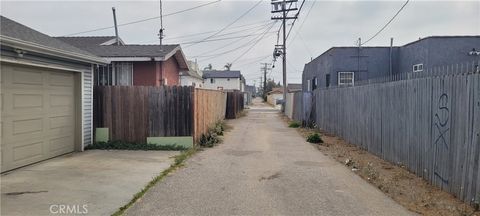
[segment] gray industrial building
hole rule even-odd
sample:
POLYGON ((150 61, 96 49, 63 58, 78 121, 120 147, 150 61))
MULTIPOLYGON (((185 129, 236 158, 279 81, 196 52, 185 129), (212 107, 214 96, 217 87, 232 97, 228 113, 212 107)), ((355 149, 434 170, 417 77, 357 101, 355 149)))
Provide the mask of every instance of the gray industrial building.
POLYGON ((479 52, 480 50, 480 36, 430 36, 407 44, 403 46, 381 47, 333 47, 322 54, 305 65, 302 77, 302 87, 303 91, 309 91, 320 88, 343 85, 354 85, 356 81, 364 80, 392 75, 400 73, 421 72, 428 68, 471 62, 480 60, 479 52))

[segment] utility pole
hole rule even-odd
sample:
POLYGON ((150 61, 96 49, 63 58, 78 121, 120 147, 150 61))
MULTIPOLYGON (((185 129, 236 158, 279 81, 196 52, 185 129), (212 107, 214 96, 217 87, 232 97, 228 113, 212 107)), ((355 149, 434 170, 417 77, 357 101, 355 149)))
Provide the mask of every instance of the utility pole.
MULTIPOLYGON (((298 10, 296 5, 299 0, 272 0, 271 5, 272 3, 272 9, 271 13, 276 14, 281 13, 281 17, 277 16, 272 16, 271 20, 282 20, 283 38, 283 43, 281 47, 281 51, 280 52, 276 45, 276 48, 274 52, 274 56, 282 55, 283 57, 282 61, 283 73, 283 97, 284 101, 286 100, 287 88, 287 81, 286 58, 286 39, 287 41, 286 34, 286 21, 289 19, 297 20, 297 16, 288 17, 288 11, 294 11, 298 10), (286 7, 288 3, 288 8, 286 7)), ((282 112, 285 108, 284 102, 282 105, 282 112)))
POLYGON ((260 68, 263 72, 263 98, 267 97, 266 96, 267 91, 266 93, 267 78, 266 77, 268 69, 269 70, 270 70, 272 69, 268 67, 272 64, 270 63, 262 63, 260 64, 264 66, 260 68))
POLYGON ((116 45, 120 45, 118 31, 116 16, 116 12, 115 7, 112 7, 113 16, 115 29, 116 43, 116 45))
POLYGON ((159 36, 160 45, 160 49, 162 49, 162 41, 164 37, 163 19, 163 15, 162 0, 159 0, 160 4, 160 28, 158 36, 159 36))

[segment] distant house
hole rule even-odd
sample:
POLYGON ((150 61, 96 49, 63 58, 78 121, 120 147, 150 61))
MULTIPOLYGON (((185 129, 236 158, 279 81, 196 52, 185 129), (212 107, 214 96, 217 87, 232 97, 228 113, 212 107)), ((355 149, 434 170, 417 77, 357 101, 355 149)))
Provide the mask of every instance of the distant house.
POLYGON ((202 87, 208 89, 223 90, 237 90, 244 91, 245 81, 240 71, 230 71, 210 70, 208 71, 203 71, 204 87, 202 87))
POLYGON ((0 15, 1 81, 1 87, 0 96, 2 105, 1 116, 1 140, 0 144, 2 161, 1 172, 6 171, 75 151, 82 151, 85 146, 92 143, 92 91, 93 68, 97 65, 107 65, 108 61, 42 33, 0 15))
POLYGON ((180 85, 185 86, 193 86, 197 88, 203 88, 203 82, 202 73, 200 69, 199 71, 198 64, 192 61, 188 61, 189 69, 180 72, 180 85))
POLYGON ((300 84, 289 83, 288 85, 287 83, 287 92, 290 93, 296 92, 298 91, 302 91, 302 84, 298 83, 300 84))
POLYGON ((56 38, 74 46, 85 50, 109 60, 111 64, 104 66, 95 67, 95 85, 141 85, 145 86, 180 85, 180 71, 188 71, 188 64, 180 45, 132 45, 126 44, 120 39, 117 45, 117 38, 113 36, 90 36, 88 37, 58 37, 56 38))
POLYGON ((282 100, 283 100, 283 87, 278 87, 280 88, 273 88, 272 91, 268 92, 267 95, 267 103, 268 103, 276 107, 277 108, 281 108, 281 104, 278 103, 282 100))
POLYGON ((311 91, 317 88, 324 88, 332 86, 348 86, 355 85, 356 81, 364 80, 392 75, 401 73, 418 72, 423 72, 425 69, 462 63, 473 62, 478 56, 468 54, 473 50, 480 50, 480 36, 431 36, 410 43, 403 46, 385 47, 332 47, 310 62, 305 65, 302 77, 302 91, 311 91))

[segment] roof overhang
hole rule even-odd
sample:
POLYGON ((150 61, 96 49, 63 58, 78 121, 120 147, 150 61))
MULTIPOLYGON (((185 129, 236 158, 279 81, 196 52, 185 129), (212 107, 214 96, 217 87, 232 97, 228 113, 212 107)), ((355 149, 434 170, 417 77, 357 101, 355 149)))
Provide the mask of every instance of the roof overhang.
POLYGON ((109 61, 105 59, 100 57, 92 56, 74 52, 67 51, 46 46, 35 43, 30 42, 6 36, 0 35, 0 44, 5 46, 9 46, 15 48, 34 52, 41 53, 59 58, 67 59, 77 61, 89 63, 94 64, 102 64, 102 65, 110 63, 109 61))
POLYGON ((103 58, 109 61, 109 62, 116 61, 139 62, 144 61, 165 61, 172 57, 174 57, 179 65, 180 69, 183 70, 189 70, 187 60, 180 46, 177 46, 164 56, 151 57, 145 56, 130 56, 117 57, 113 56, 109 57, 105 57, 103 58))

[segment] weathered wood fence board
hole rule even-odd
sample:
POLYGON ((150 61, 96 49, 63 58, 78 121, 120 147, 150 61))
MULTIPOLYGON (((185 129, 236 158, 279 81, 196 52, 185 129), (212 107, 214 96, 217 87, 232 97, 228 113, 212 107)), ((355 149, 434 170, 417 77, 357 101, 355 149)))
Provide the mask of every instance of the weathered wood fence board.
POLYGON ((410 170, 435 185, 467 202, 480 202, 480 73, 465 73, 463 74, 443 74, 434 76, 409 79, 344 88, 320 89, 314 91, 316 117, 315 121, 319 128, 339 136, 351 143, 359 146, 387 160, 404 165, 410 170))
MULTIPOLYGON (((142 143, 146 142, 147 137, 188 136, 192 136, 195 142, 205 133, 218 122, 224 119, 228 110, 226 106, 227 98, 227 94, 223 91, 196 89, 189 87, 174 86, 170 87, 165 86, 159 87, 135 86, 96 86, 94 90, 94 127, 104 127, 109 128, 109 135, 111 140, 118 140, 142 143)), ((243 94, 237 91, 232 99, 232 111, 238 113, 243 107, 243 94)))
POLYGON ((233 91, 231 92, 227 92, 227 98, 226 113, 225 117, 228 119, 233 119, 237 118, 238 114, 244 109, 244 99, 243 94, 239 91, 233 91))
POLYGON ((195 89, 194 100, 194 134, 193 134, 195 142, 199 141, 201 135, 205 133, 213 126, 218 122, 225 118, 226 102, 226 93, 220 91, 201 89, 195 89))
POLYGON ((193 118, 193 87, 170 87, 123 86, 122 86, 95 86, 94 105, 95 109, 94 116, 94 127, 106 127, 110 129, 110 136, 112 140, 120 140, 132 142, 146 142, 146 137, 169 136, 191 136, 193 128, 192 126, 193 118))

